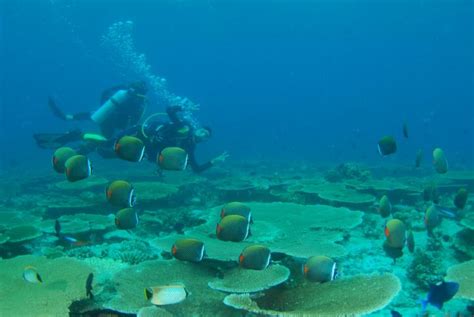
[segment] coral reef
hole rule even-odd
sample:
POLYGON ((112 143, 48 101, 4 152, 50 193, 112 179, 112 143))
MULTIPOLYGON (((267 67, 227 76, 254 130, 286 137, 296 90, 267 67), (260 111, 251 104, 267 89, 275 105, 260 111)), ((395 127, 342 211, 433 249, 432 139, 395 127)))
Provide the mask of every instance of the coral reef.
POLYGON ((8 242, 11 243, 23 243, 41 237, 43 234, 37 227, 29 225, 24 225, 20 226, 12 227, 5 232, 5 235, 9 237, 8 242))
POLYGON ((191 237, 204 241, 209 258, 225 261, 235 261, 243 248, 251 244, 263 244, 269 247, 272 251, 303 258, 318 254, 322 254, 332 257, 339 257, 346 254, 344 247, 336 242, 343 240, 342 231, 347 231, 359 225, 362 221, 362 213, 345 208, 339 208, 323 205, 316 205, 312 206, 289 203, 247 203, 246 205, 252 210, 254 219, 252 227, 252 236, 242 242, 223 242, 215 238, 214 234, 216 224, 219 220, 220 206, 215 208, 208 212, 206 223, 186 231, 184 235, 171 236, 163 238, 158 238, 152 241, 152 245, 159 247, 167 251, 171 248, 172 243, 178 238, 191 237))
MULTIPOLYGON (((329 169, 300 162, 290 165, 256 161, 214 170, 198 175, 189 172, 165 173, 159 177, 140 167, 130 166, 126 175, 136 187, 140 223, 134 231, 115 230, 113 211, 105 201, 103 183, 105 179, 123 179, 122 162, 107 162, 101 169, 101 177, 92 177, 83 183, 66 183, 59 177, 24 177, 17 185, 21 189, 16 196, 0 202, 0 256, 9 257, 27 252, 44 256, 25 261, 20 257, 0 261, 0 282, 5 281, 8 288, 7 301, 15 294, 14 303, 30 299, 30 288, 34 286, 32 309, 49 316, 53 310, 63 310, 56 315, 78 314, 95 314, 99 312, 145 316, 236 316, 259 314, 288 316, 343 315, 363 314, 376 311, 390 302, 389 306, 374 315, 390 315, 391 308, 411 317, 419 298, 425 296, 428 284, 439 282, 449 266, 447 280, 459 281, 461 287, 458 297, 472 300, 471 290, 474 229, 473 205, 469 202, 465 205, 463 218, 458 220, 444 219, 432 234, 427 235, 423 220, 423 211, 427 208, 420 191, 434 177, 419 169, 419 177, 405 177, 375 178, 376 173, 387 176, 386 169, 372 170, 373 176, 363 180, 349 176, 336 182, 328 182, 322 175, 329 169), (387 194, 393 202, 392 217, 403 220, 414 232, 416 244, 415 253, 410 253, 404 247, 403 256, 395 263, 383 253, 384 224, 390 217, 383 219, 374 209, 374 199, 387 194), (252 235, 243 242, 226 242, 218 240, 215 235, 221 209, 230 197, 242 197, 251 209, 254 222, 251 226, 252 235), (339 277, 334 281, 321 284, 309 283, 302 274, 304 259, 316 255, 323 255, 336 259, 339 277), (143 288, 170 283, 184 283, 191 294, 178 305, 155 307, 143 297, 143 288), (238 267, 238 258, 244 247, 260 243, 271 249, 272 262, 266 271, 245 270, 238 267), (204 242, 207 255, 199 264, 172 260, 171 247, 177 238, 196 238, 204 242), (73 272, 60 272, 65 267, 82 272, 94 272, 94 301, 85 299, 85 276, 68 277, 73 272), (35 265, 45 281, 43 285, 26 283, 21 277, 22 266, 35 265), (38 238, 12 243, 8 234, 26 225, 39 232, 38 238), (60 219, 62 234, 79 239, 76 244, 55 235, 55 219, 60 219), (404 288, 392 302, 400 283, 390 274, 365 276, 373 272, 389 272, 397 275, 403 282, 404 288), (37 292, 47 286, 47 299, 37 292), (56 295, 59 290, 73 293, 56 295), (62 302, 56 307, 48 307, 57 301, 62 302), (458 266, 459 261, 470 261, 458 266)), ((461 176, 461 180, 449 179, 450 173, 436 177, 440 206, 452 208, 452 197, 462 183, 469 185, 469 176, 461 176)), ((466 300, 453 300, 446 304, 446 311, 464 311, 466 300)), ((13 312, 13 304, 4 302, 1 298, 0 311, 13 312)), ((16 315, 21 316, 25 308, 20 307, 16 315)), ((0 297, 4 294, 0 283, 0 297)))
POLYGON ((20 226, 26 224, 31 225, 35 225, 41 221, 41 217, 33 215, 29 211, 25 210, 17 209, 12 210, 4 208, 0 208, 0 230, 3 230, 17 226, 20 226))
POLYGON ((370 170, 356 163, 342 163, 335 168, 328 170, 324 176, 325 179, 330 182, 340 182, 344 180, 351 179, 356 179, 361 181, 365 181, 371 178, 371 174, 370 170))
MULTIPOLYGON (((73 215, 65 215, 61 216, 57 219, 61 226, 61 234, 66 235, 71 235, 88 237, 89 235, 94 233, 98 234, 115 228, 114 219, 114 215, 108 215, 108 216, 96 214, 82 213, 78 213, 73 215)), ((41 225, 41 229, 45 232, 51 234, 55 233, 55 220, 46 220, 41 225)))
POLYGON ((456 234, 456 235, 454 239, 453 246, 456 250, 460 252, 466 257, 469 259, 473 259, 474 257, 474 230, 469 229, 465 229, 460 231, 456 234))
POLYGON ((208 284, 212 289, 230 293, 250 293, 262 291, 285 282, 289 277, 290 273, 289 269, 281 265, 272 265, 263 270, 252 270, 237 268, 225 273, 223 278, 211 280, 208 284))
POLYGON ((118 244, 108 245, 107 250, 107 257, 126 263, 133 265, 149 260, 153 260, 158 258, 159 256, 158 252, 143 241, 135 240, 130 241, 124 241, 118 244))
POLYGON ((303 203, 310 204, 318 203, 321 204, 327 204, 333 206, 340 206, 352 208, 358 208, 369 207, 375 202, 375 198, 373 195, 359 192, 348 187, 341 183, 333 183, 321 182, 317 180, 307 180, 307 181, 296 184, 289 187, 289 191, 299 194, 300 199, 303 203))
POLYGON ((86 297, 85 288, 85 284, 88 274, 93 271, 89 266, 77 260, 70 258, 61 258, 49 260, 44 257, 30 256, 20 256, 7 260, 0 260, 0 296, 2 299, 0 302, 0 312, 5 316, 65 316, 69 315, 69 307, 73 301, 81 299, 86 297), (34 284, 24 281, 22 277, 23 271, 26 266, 34 266, 41 275, 44 283, 38 284, 34 284))
POLYGON ((420 288, 424 290, 428 290, 430 284, 435 284, 442 278, 443 274, 439 257, 439 254, 434 253, 427 250, 416 249, 413 256, 413 259, 410 265, 407 269, 407 277, 420 288))
POLYGON ((139 310, 137 314, 137 317, 173 317, 173 314, 172 314, 164 309, 154 306, 150 306, 148 307, 144 307, 139 310))
POLYGON ((85 179, 80 182, 73 182, 63 181, 54 183, 54 188, 63 191, 70 191, 73 193, 79 193, 96 189, 102 193, 104 188, 105 188, 109 181, 105 178, 93 175, 85 179))
POLYGON ((167 206, 171 204, 170 197, 178 193, 179 187, 175 185, 161 182, 153 182, 134 182, 133 186, 134 186, 137 197, 137 203, 146 208, 155 208, 158 206, 167 206))
POLYGON ((453 266, 448 269, 446 279, 450 281, 454 281, 460 284, 459 290, 456 296, 458 297, 465 298, 470 300, 474 300, 474 260, 473 260, 459 264, 453 266))
POLYGON ((85 246, 68 249, 65 253, 69 256, 81 259, 94 258, 107 258, 129 264, 134 265, 142 262, 159 258, 158 250, 151 247, 144 241, 136 240, 132 240, 130 241, 123 241, 119 243, 110 243, 99 245, 95 245, 85 246))
POLYGON ((150 306, 143 295, 144 288, 152 286, 165 285, 176 283, 182 283, 190 293, 189 297, 183 302, 178 305, 170 305, 163 308, 175 316, 237 316, 230 309, 226 309, 222 302, 225 295, 208 287, 207 283, 215 277, 217 272, 210 268, 192 263, 177 261, 168 261, 157 260, 153 261, 147 261, 135 266, 129 267, 119 272, 113 276, 112 281, 116 293, 104 306, 115 311, 125 313, 136 313, 143 307, 150 306))
POLYGON ((382 275, 362 275, 321 284, 313 283, 307 283, 295 288, 272 294, 268 294, 253 301, 248 294, 238 295, 234 294, 226 297, 224 303, 231 307, 257 314, 276 316, 341 316, 367 314, 377 311, 386 306, 397 295, 401 288, 400 280, 392 274, 382 275))

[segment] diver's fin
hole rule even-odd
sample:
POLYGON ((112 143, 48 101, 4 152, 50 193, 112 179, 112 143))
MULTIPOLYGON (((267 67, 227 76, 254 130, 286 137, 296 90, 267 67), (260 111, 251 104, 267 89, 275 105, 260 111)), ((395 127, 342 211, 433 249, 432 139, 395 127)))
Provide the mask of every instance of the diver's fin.
POLYGON ((55 149, 62 146, 66 145, 68 143, 77 141, 81 140, 82 136, 82 132, 79 130, 73 130, 66 133, 42 133, 34 134, 33 137, 39 147, 47 149, 55 149))
POLYGON ((48 105, 51 110, 55 116, 63 120, 67 120, 67 117, 65 113, 57 106, 55 101, 54 100, 50 95, 48 98, 48 105))
POLYGON ((49 149, 55 149, 61 146, 61 145, 63 145, 56 141, 59 137, 63 135, 64 134, 48 133, 37 133, 39 134, 34 134, 33 137, 40 148, 49 149))

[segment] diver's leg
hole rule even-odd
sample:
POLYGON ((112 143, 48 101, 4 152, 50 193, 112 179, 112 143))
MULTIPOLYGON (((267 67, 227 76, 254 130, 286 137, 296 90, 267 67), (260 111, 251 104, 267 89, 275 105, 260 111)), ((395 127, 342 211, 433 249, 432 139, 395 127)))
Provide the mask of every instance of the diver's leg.
POLYGON ((48 105, 51 110, 55 116, 63 120, 71 121, 73 120, 77 121, 86 120, 91 120, 91 113, 89 112, 83 112, 75 114, 66 114, 58 107, 56 103, 52 97, 48 97, 48 105))
POLYGON ((40 148, 51 149, 55 149, 65 145, 69 143, 80 141, 82 138, 83 133, 79 129, 75 130, 72 130, 65 133, 38 133, 33 135, 33 137, 40 148))

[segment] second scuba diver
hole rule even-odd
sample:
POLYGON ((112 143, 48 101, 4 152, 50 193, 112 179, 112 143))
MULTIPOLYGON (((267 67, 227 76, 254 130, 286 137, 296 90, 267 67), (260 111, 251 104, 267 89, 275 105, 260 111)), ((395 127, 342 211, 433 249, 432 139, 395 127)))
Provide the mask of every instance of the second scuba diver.
POLYGON ((146 119, 143 125, 133 127, 122 132, 120 136, 128 135, 135 136, 142 140, 145 145, 146 156, 149 160, 154 162, 161 151, 167 147, 179 147, 185 150, 188 155, 188 163, 194 172, 198 173, 207 170, 215 164, 224 161, 229 155, 225 152, 204 164, 199 164, 196 159, 195 153, 197 144, 206 141, 212 136, 212 132, 209 127, 195 128, 178 114, 184 110, 181 106, 171 106, 166 109, 166 113, 169 119, 169 122, 156 121, 149 124, 146 119))

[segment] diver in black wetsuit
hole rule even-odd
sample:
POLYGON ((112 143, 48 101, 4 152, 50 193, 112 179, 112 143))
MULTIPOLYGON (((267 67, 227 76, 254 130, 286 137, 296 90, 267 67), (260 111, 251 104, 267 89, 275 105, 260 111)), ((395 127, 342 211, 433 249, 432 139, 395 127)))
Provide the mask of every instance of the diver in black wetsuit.
MULTIPOLYGON (((102 135, 106 139, 114 138, 115 134, 137 124, 141 118, 146 108, 146 98, 147 88, 146 83, 142 81, 138 81, 127 85, 122 85, 111 87, 103 92, 101 98, 101 107, 93 112, 84 112, 71 115, 63 113, 50 96, 48 104, 54 115, 63 120, 70 121, 80 121, 82 120, 93 121, 98 124, 102 135)), ((73 130, 66 133, 59 134, 47 133, 34 134, 33 136, 39 146, 43 148, 56 148, 72 142, 81 141, 83 135, 80 130, 73 130)))
POLYGON ((188 162, 194 172, 199 173, 208 169, 218 162, 223 162, 229 155, 225 152, 204 164, 199 164, 196 159, 195 153, 197 144, 208 140, 212 135, 210 127, 197 128, 193 128, 191 124, 180 118, 179 112, 183 111, 182 107, 178 106, 167 107, 166 111, 169 118, 169 122, 154 122, 143 126, 138 126, 122 132, 121 135, 134 135, 139 138, 144 142, 145 146, 146 155, 149 161, 156 162, 156 158, 163 149, 167 147, 179 147, 185 150, 188 155, 188 162))
POLYGON ((137 124, 141 118, 146 108, 146 94, 148 90, 145 82, 140 81, 125 85, 118 85, 105 90, 102 94, 100 102, 102 106, 95 112, 89 112, 79 113, 72 115, 66 115, 56 106, 53 100, 49 97, 49 105, 55 115, 64 120, 92 120, 98 124, 104 137, 109 138, 113 137, 117 131, 121 131, 137 124))

